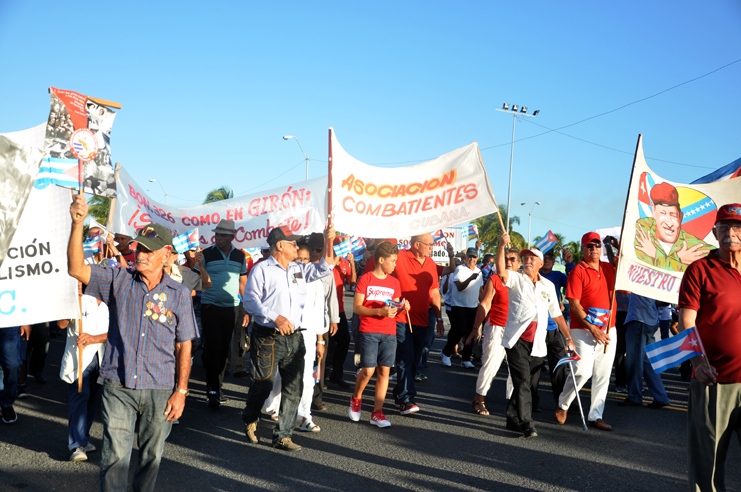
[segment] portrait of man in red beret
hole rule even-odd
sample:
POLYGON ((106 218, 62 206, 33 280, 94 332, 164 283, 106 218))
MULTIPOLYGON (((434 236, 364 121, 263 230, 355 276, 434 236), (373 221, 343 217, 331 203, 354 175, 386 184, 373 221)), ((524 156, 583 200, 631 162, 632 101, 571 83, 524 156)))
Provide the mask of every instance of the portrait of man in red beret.
POLYGON ((663 182, 652 187, 650 193, 652 217, 640 218, 636 223, 636 233, 634 247, 638 259, 664 270, 679 272, 684 272, 689 265, 696 260, 703 257, 715 247, 694 236, 681 228, 684 216, 679 201, 679 194, 676 188, 667 182, 663 182))

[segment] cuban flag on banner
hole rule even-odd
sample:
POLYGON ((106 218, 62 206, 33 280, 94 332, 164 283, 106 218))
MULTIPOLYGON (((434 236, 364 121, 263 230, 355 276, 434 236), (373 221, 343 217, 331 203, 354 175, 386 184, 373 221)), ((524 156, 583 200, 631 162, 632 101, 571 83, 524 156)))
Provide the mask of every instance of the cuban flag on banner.
POLYGON ((478 229, 476 225, 474 224, 469 224, 467 231, 467 237, 476 236, 478 236, 478 229))
POLYGON ((590 307, 587 311, 586 321, 596 326, 606 329, 609 319, 610 312, 608 309, 594 308, 590 307))
POLYGON ((95 236, 87 238, 83 243, 83 251, 87 253, 95 253, 99 252, 102 246, 103 238, 102 234, 96 234, 95 236))
POLYGON ((645 346, 645 351, 653 368, 656 373, 660 373, 698 355, 704 355, 704 348, 695 326, 673 337, 645 346))
POLYGON ((183 254, 187 251, 198 248, 199 244, 199 239, 198 228, 195 228, 181 235, 179 235, 173 238, 173 245, 177 253, 183 254))
POLYGON ((33 187, 39 189, 43 189, 47 187, 51 184, 71 188, 79 188, 81 185, 78 179, 78 161, 74 159, 56 158, 48 157, 43 159, 33 187))
POLYGON ((655 184, 653 177, 649 173, 645 172, 640 177, 638 198, 639 202, 639 206, 640 218, 652 217, 650 193, 652 188, 655 184))
POLYGON ((722 167, 715 171, 692 182, 691 184, 705 184, 717 181, 732 179, 739 177, 741 177, 741 157, 727 165, 722 167))
POLYGON ((535 247, 539 249, 543 253, 545 253, 554 247, 558 242, 558 240, 554 233, 550 229, 542 239, 535 243, 535 247))
POLYGON ((575 351, 574 351, 572 356, 568 356, 564 357, 559 360, 554 368, 554 370, 561 365, 564 364, 581 360, 581 359, 577 352, 575 351))

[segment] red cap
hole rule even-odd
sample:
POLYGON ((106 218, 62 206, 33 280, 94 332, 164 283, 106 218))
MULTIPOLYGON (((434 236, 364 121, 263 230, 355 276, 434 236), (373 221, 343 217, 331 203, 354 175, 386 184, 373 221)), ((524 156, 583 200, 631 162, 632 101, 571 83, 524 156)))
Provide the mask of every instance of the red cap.
POLYGON ((581 241, 581 245, 583 246, 595 241, 599 242, 601 245, 601 239, 599 235, 595 232, 587 232, 589 233, 584 234, 581 241))
POLYGON ((724 205, 718 210, 715 223, 717 224, 718 222, 730 220, 741 221, 741 204, 735 203, 724 205))
POLYGON ((658 204, 670 206, 679 206, 678 193, 675 187, 665 181, 651 188, 650 197, 654 205, 658 204))

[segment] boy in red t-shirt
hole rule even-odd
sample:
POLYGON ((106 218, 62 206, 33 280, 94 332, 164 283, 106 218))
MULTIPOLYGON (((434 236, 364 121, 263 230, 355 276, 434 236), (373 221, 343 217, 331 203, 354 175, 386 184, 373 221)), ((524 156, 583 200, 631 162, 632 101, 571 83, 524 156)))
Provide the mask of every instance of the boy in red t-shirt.
MULTIPOLYGON (((365 273, 357 282, 353 310, 360 318, 359 338, 361 361, 361 370, 357 376, 348 416, 354 421, 359 421, 361 417, 361 399, 363 391, 377 368, 374 410, 371 416, 370 423, 379 427, 388 427, 392 424, 384 416, 382 409, 389 382, 390 367, 394 365, 396 354, 396 308, 388 306, 386 301, 392 300, 398 302, 401 296, 401 286, 398 280, 390 275, 395 269, 398 252, 398 248, 391 243, 383 242, 375 249, 375 270, 365 273)), ((405 309, 409 310, 409 304, 405 301, 405 309)))

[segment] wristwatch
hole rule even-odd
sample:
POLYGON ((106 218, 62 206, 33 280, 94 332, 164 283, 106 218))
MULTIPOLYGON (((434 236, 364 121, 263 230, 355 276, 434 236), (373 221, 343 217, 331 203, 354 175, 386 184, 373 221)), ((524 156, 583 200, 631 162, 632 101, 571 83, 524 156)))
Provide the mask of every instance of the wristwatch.
POLYGON ((180 393, 186 396, 186 397, 189 396, 189 390, 184 390, 180 388, 176 387, 175 390, 180 393))

